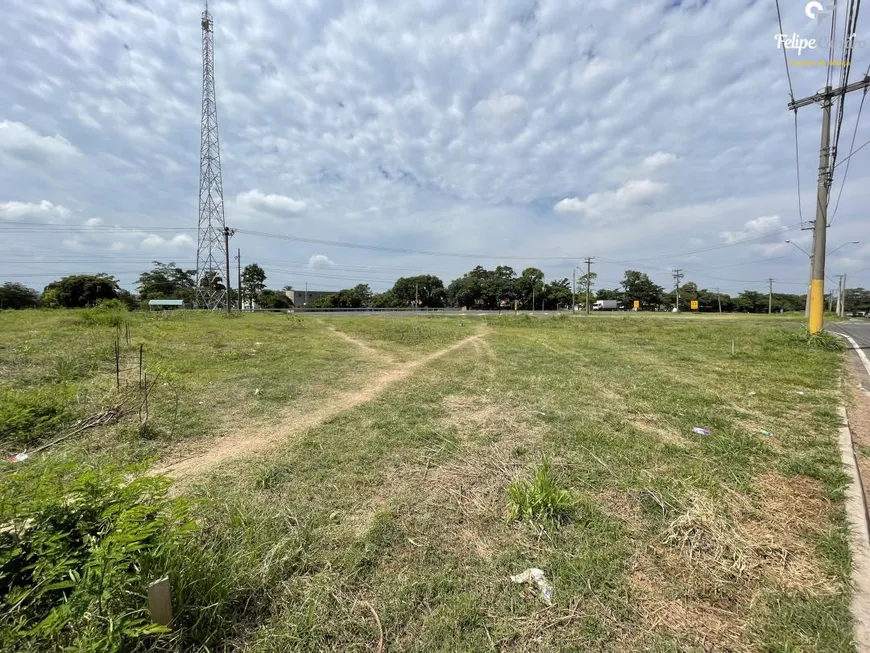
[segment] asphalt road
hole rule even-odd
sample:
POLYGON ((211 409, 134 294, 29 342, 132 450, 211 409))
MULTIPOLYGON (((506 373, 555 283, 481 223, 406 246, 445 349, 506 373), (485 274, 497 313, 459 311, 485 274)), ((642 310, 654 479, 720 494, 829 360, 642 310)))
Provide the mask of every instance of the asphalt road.
POLYGON ((833 324, 828 328, 832 331, 846 334, 855 340, 862 349, 866 349, 870 348, 870 320, 862 318, 854 318, 849 321, 833 324))

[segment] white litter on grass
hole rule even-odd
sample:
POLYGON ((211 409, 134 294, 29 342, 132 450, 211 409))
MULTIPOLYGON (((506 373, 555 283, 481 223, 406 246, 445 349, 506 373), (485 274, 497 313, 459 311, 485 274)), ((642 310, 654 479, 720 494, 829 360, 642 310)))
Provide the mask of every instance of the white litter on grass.
POLYGON ((19 453, 9 458, 8 460, 10 463, 19 462, 26 460, 30 457, 27 453, 19 453))
POLYGON ((256 388, 254 392, 254 395, 257 396, 260 394, 260 389, 258 388, 256 388))
POLYGON ((756 396, 757 393, 754 391, 750 391, 749 394, 749 396, 756 396))
POLYGON ((800 396, 804 396, 805 393, 802 391, 797 391, 797 394, 800 396))
POLYGON ((547 580, 543 571, 537 568, 530 568, 517 575, 512 575, 510 578, 514 583, 523 584, 523 583, 530 584, 534 583, 539 590, 541 599, 548 605, 552 605, 552 601, 553 587, 547 580))

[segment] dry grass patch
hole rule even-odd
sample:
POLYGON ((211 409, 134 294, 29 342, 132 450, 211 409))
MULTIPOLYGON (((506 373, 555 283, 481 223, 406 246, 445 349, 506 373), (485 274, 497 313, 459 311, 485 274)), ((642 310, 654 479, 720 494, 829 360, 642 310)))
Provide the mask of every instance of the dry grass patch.
POLYGON ((680 500, 661 499, 666 517, 662 528, 654 530, 644 552, 636 556, 629 578, 629 586, 635 595, 632 604, 641 618, 639 633, 674 634, 682 641, 691 641, 707 650, 755 650, 748 640, 750 628, 764 604, 765 592, 796 592, 821 597, 835 596, 839 589, 838 579, 824 572, 821 558, 814 541, 820 537, 827 523, 830 506, 821 482, 803 476, 787 477, 768 471, 754 480, 755 498, 729 491, 723 496, 714 498, 693 490, 680 500))

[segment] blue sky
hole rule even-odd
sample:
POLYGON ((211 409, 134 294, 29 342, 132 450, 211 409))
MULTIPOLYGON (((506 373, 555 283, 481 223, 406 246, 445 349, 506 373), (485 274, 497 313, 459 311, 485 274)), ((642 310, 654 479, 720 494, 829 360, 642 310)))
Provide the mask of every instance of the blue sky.
MULTIPOLYGON (((568 277, 585 256, 593 256, 603 286, 616 286, 626 268, 642 269, 667 286, 670 268, 678 267, 701 286, 732 292, 766 289, 769 276, 783 292, 802 292, 807 274, 806 257, 784 240, 809 248, 810 231, 785 229, 799 223, 793 123, 774 1, 664 0, 656 2, 539 0, 380 2, 219 0, 209 4, 215 23, 216 75, 227 225, 245 230, 409 250, 487 255, 493 258, 404 254, 236 234, 230 247, 266 268, 268 285, 334 289, 367 282, 379 292, 399 276, 434 272, 447 282, 476 265, 541 266, 548 278, 568 277), (701 251, 766 234, 772 235, 726 247, 701 251)), ((195 266, 201 90, 200 3, 171 0, 14 0, 6 5, 4 36, 0 46, 0 278, 40 287, 66 273, 103 271, 116 274, 128 288, 153 259, 195 266)), ((830 248, 859 239, 829 259, 828 275, 849 273, 851 285, 870 287, 870 152, 870 146, 854 156, 829 236, 830 248)), ((820 118, 817 106, 798 112, 803 218, 813 218, 820 118)), ((809 20, 801 0, 781 0, 784 32, 822 39, 830 26, 809 20)), ((794 93, 800 98, 824 86, 824 68, 791 66, 794 93)), ((861 93, 853 93, 847 103, 839 155, 848 154, 861 93)), ((858 48, 851 79, 859 79, 870 62, 870 49, 858 48)), ((858 126, 856 146, 870 140, 870 105, 858 126)), ((846 165, 836 169, 832 212, 846 165)), ((859 22, 858 40, 870 41, 859 22)))

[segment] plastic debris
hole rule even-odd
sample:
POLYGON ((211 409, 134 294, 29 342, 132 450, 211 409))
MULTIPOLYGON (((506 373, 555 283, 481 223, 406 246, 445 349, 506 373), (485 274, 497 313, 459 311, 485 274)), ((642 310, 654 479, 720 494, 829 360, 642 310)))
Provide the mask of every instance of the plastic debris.
POLYGON ((754 391, 750 391, 749 394, 749 396, 756 396, 757 393, 754 391))
POLYGON ((797 391, 797 394, 800 396, 804 396, 805 393, 802 391, 797 391))
POLYGON ((8 462, 12 463, 19 462, 23 461, 29 458, 29 455, 26 453, 19 453, 8 458, 8 462))
POLYGON ((260 394, 260 389, 258 388, 256 388, 254 392, 254 395, 257 396, 260 394))
POLYGON ((541 599, 548 605, 552 605, 552 601, 553 587, 547 580, 543 571, 537 568, 530 568, 517 575, 513 575, 509 578, 515 583, 521 584, 525 583, 531 585, 533 582, 539 590, 541 599))
POLYGON ((708 429, 699 427, 694 427, 692 430, 693 433, 700 435, 710 435, 711 433, 712 432, 708 429))
POLYGON ((762 430, 762 434, 765 436, 770 437, 773 435, 772 432, 771 432, 767 430, 762 430))

